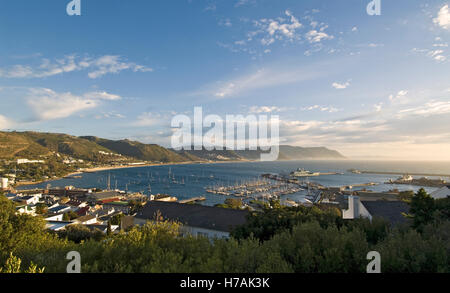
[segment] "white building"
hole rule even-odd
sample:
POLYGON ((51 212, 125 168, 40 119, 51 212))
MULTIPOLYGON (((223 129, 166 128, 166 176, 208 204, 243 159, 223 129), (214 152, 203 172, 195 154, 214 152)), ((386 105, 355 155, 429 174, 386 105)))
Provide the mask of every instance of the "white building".
POLYGON ((41 163, 45 163, 45 161, 41 160, 37 160, 21 159, 17 159, 17 164, 26 164, 41 163))
POLYGON ((7 189, 8 189, 9 185, 9 179, 7 178, 2 178, 1 177, 0 188, 4 190, 7 189))
POLYGON ((409 206, 406 202, 398 201, 374 200, 361 201, 358 196, 348 196, 348 209, 342 211, 343 219, 351 219, 366 218, 370 220, 374 218, 382 218, 388 221, 394 225, 403 223, 407 221, 405 214, 409 213, 409 206))
POLYGON ((372 221, 372 217, 365 207, 361 202, 359 197, 357 196, 349 196, 348 199, 348 209, 346 210, 342 210, 343 219, 351 219, 364 218, 368 218, 372 221))

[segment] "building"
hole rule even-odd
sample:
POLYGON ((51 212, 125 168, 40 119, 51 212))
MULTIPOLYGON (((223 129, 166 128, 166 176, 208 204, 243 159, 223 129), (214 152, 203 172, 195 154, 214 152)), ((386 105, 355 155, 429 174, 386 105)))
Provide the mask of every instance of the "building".
POLYGON ((192 204, 184 204, 169 202, 152 201, 146 204, 142 210, 135 215, 134 224, 142 225, 149 221, 155 221, 158 214, 165 220, 176 221, 182 223, 181 234, 188 234, 196 236, 205 236, 211 238, 228 238, 232 229, 237 226, 245 224, 248 212, 243 210, 236 210, 192 204))
POLYGON ((409 213, 409 206, 407 203, 400 201, 390 201, 382 200, 374 201, 376 200, 361 201, 358 196, 348 196, 348 209, 342 210, 343 219, 349 219, 368 218, 370 221, 374 218, 382 218, 390 222, 391 224, 396 225, 407 222, 408 219, 403 215, 409 213))
POLYGON ((45 161, 41 160, 37 160, 21 159, 17 159, 17 164, 28 164, 41 163, 45 163, 45 161))
POLYGON ((450 196, 450 185, 446 185, 442 187, 435 191, 430 194, 434 199, 441 199, 446 198, 450 196))
POLYGON ((74 223, 83 225, 87 225, 96 224, 97 222, 97 217, 94 215, 87 215, 78 218, 73 221, 74 223))
POLYGON ((0 189, 1 189, 5 190, 9 188, 9 179, 7 178, 1 178, 0 185, 0 189))

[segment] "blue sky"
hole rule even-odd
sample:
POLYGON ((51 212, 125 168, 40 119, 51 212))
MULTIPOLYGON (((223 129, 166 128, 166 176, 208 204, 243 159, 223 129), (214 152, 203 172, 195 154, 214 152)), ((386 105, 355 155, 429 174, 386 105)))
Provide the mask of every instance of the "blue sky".
POLYGON ((171 132, 170 123, 173 115, 183 113, 191 115, 195 106, 202 106, 206 114, 277 114, 281 120, 281 143, 304 146, 327 146, 355 158, 380 158, 450 160, 450 58, 448 46, 450 31, 449 1, 382 0, 382 16, 369 16, 366 12, 367 0, 326 1, 322 0, 189 0, 159 1, 82 0, 82 16, 67 16, 66 11, 67 0, 0 0, 0 129, 30 130, 67 133, 75 135, 93 135, 115 139, 127 138, 169 146, 171 132))

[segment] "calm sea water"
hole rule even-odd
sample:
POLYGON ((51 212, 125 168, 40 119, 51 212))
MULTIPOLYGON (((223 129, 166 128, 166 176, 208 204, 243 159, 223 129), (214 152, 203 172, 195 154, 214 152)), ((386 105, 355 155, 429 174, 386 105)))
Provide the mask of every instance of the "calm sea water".
MULTIPOLYGON (((380 183, 380 185, 365 187, 369 190, 378 191, 386 191, 396 188, 400 190, 416 190, 421 187, 406 185, 388 185, 384 183, 391 179, 395 179, 400 176, 394 175, 370 174, 354 174, 347 171, 353 168, 361 170, 413 173, 450 174, 450 164, 446 162, 414 162, 346 161, 299 161, 267 162, 251 162, 233 163, 157 166, 121 169, 82 174, 82 178, 72 179, 64 179, 23 187, 21 189, 44 188, 49 184, 53 187, 62 187, 71 185, 80 188, 99 188, 106 189, 109 175, 112 188, 123 190, 127 189, 133 192, 146 192, 149 185, 153 194, 162 193, 175 196, 179 199, 185 199, 204 195, 208 199, 202 204, 211 205, 224 202, 226 196, 206 193, 205 188, 209 186, 233 184, 239 182, 256 179, 263 173, 283 173, 287 174, 298 168, 303 168, 310 171, 319 172, 328 172, 345 173, 341 175, 329 175, 317 177, 310 177, 308 181, 320 183, 325 186, 337 186, 359 184, 371 182, 380 183), (184 184, 174 183, 168 179, 170 172, 177 182, 184 182, 184 184)), ((284 196, 291 199, 297 200, 305 196, 307 191, 302 191, 296 194, 284 196)), ((425 188, 428 192, 432 192, 436 188, 425 188)), ((450 181, 448 177, 443 179, 450 181)))

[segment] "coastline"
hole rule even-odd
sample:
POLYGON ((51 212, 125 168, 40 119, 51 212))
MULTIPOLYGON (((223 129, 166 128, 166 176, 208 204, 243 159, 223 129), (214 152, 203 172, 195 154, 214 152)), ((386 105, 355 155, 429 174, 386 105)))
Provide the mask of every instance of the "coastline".
POLYGON ((209 164, 232 163, 237 163, 252 162, 254 161, 242 160, 237 161, 202 161, 180 162, 158 163, 150 163, 135 165, 128 165, 110 166, 96 167, 81 169, 81 170, 69 173, 61 177, 52 178, 50 179, 32 182, 20 182, 15 184, 14 188, 25 186, 33 185, 37 184, 48 183, 59 180, 64 179, 64 177, 79 175, 85 173, 94 173, 111 170, 127 169, 136 168, 140 168, 156 166, 164 166, 187 165, 196 165, 209 164))

